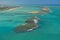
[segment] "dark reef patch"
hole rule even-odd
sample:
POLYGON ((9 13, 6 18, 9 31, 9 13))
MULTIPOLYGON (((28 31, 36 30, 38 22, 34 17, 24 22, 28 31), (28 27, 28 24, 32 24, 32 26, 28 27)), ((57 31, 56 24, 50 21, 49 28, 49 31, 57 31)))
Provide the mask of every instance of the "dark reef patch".
POLYGON ((25 24, 18 26, 14 29, 14 32, 18 33, 21 32, 28 32, 38 28, 39 27, 38 22, 38 21, 37 17, 32 18, 34 17, 27 19, 25 22, 25 24), (38 23, 35 22, 36 20, 37 22, 38 23), (35 21, 34 22, 34 20, 35 20, 35 21))

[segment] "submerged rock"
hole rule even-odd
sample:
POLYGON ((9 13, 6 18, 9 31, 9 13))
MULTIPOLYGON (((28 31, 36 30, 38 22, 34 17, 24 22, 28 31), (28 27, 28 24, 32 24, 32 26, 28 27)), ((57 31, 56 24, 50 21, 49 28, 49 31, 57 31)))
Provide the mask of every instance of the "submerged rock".
POLYGON ((24 25, 21 25, 15 28, 14 31, 15 32, 26 32, 31 31, 39 27, 38 23, 38 19, 35 19, 38 17, 33 17, 28 20, 26 20, 24 25))

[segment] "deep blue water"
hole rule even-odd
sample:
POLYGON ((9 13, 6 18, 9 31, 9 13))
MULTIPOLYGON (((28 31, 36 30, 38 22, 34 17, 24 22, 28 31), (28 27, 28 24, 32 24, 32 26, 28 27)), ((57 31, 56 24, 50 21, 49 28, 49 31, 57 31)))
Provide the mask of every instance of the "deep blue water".
POLYGON ((51 5, 50 7, 46 6, 50 9, 51 12, 46 13, 42 14, 29 14, 28 12, 36 11, 40 12, 41 8, 40 6, 23 6, 22 8, 18 8, 14 10, 12 10, 0 11, 0 40, 60 40, 60 7, 57 6, 56 8, 56 6, 52 7, 51 5), (17 24, 18 25, 24 24, 24 21, 28 18, 33 16, 36 16, 40 18, 41 20, 39 22, 40 27, 37 29, 33 31, 29 32, 21 33, 17 33, 13 32, 13 30, 16 26, 17 28, 17 24))

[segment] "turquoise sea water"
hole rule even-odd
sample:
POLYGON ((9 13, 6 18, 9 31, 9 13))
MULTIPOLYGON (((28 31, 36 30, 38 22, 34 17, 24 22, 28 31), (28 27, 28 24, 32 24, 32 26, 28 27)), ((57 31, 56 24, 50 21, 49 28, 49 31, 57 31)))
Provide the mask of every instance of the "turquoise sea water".
POLYGON ((60 40, 60 7, 55 7, 57 6, 52 7, 51 5, 50 7, 46 6, 50 9, 51 12, 46 13, 42 14, 30 14, 27 12, 31 12, 36 11, 40 12, 41 8, 40 6, 23 6, 22 8, 18 8, 14 10, 12 10, 0 11, 0 40, 60 40), (24 24, 24 21, 28 18, 33 16, 36 16, 40 18, 41 20, 39 22, 40 27, 37 29, 33 31, 29 32, 21 33, 17 33, 13 32, 13 29, 18 25, 24 24))

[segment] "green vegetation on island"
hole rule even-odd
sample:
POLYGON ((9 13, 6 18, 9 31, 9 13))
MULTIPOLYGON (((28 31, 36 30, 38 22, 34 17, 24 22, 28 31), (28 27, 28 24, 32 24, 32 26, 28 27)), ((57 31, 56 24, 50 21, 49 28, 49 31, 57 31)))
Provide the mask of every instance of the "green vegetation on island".
POLYGON ((36 19, 37 22, 39 20, 37 18, 28 18, 32 20, 27 20, 29 19, 26 20, 24 25, 17 26, 14 30, 14 32, 26 32, 31 31, 39 27, 40 26, 36 23, 35 23, 34 19, 36 19))

